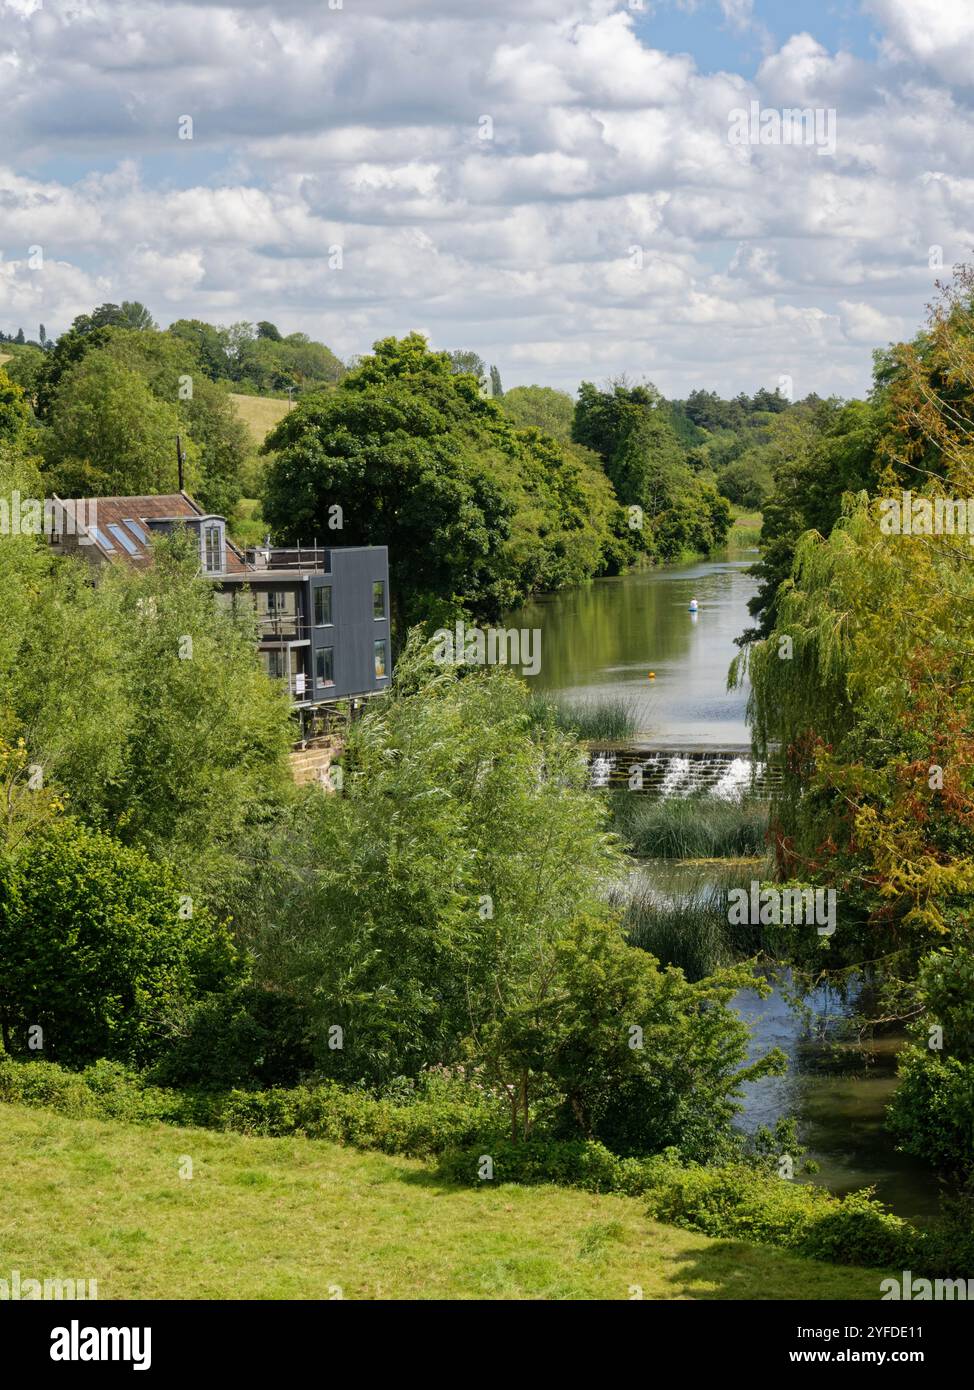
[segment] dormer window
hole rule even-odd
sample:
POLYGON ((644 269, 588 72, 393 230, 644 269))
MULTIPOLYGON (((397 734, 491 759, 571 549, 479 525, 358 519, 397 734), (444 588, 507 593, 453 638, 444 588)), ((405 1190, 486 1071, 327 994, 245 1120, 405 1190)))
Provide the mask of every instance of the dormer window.
POLYGON ((204 570, 208 573, 222 573, 225 567, 224 558, 223 527, 216 523, 207 523, 204 527, 204 570))

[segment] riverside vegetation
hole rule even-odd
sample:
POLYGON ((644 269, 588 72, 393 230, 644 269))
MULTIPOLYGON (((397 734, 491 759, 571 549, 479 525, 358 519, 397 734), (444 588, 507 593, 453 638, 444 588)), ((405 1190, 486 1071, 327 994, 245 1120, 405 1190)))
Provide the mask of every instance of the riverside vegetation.
MULTIPOLYGON (((746 958, 683 970, 630 940, 624 910, 605 896, 626 865, 605 798, 589 791, 585 749, 556 708, 540 706, 509 671, 437 667, 415 617, 436 625, 448 611, 485 617, 534 587, 575 581, 603 566, 713 545, 731 513, 704 472, 693 407, 665 403, 646 387, 583 388, 566 442, 512 417, 417 336, 383 343, 327 395, 308 394, 269 438, 266 515, 305 528, 347 489, 369 530, 343 539, 394 543, 405 517, 424 527, 423 564, 402 579, 399 657, 391 687, 351 730, 339 797, 288 778, 289 713, 284 695, 258 669, 249 620, 220 606, 180 536, 158 542, 153 569, 111 572, 99 587, 29 534, 0 537, 0 769, 5 791, 0 850, 0 1094, 27 1129, 32 1108, 56 1109, 68 1122, 191 1125, 293 1144, 294 1136, 423 1159, 453 1192, 493 1184, 555 1183, 640 1202, 642 1211, 703 1235, 746 1239, 824 1261, 965 1274, 971 1221, 960 1197, 938 1227, 920 1231, 862 1193, 845 1198, 778 1178, 777 1154, 797 1150, 789 1127, 747 1143, 734 1129, 742 1085, 783 1066, 775 1051, 748 1062, 748 1031, 729 1002, 756 974, 746 958), (632 532, 625 507, 640 506, 650 523, 632 532), (179 636, 191 632, 195 659, 179 661, 179 636)), ((956 557, 882 549, 867 530, 868 501, 836 505, 833 536, 796 541, 795 574, 760 620, 793 623, 799 660, 773 678, 760 645, 751 651, 758 737, 798 750, 772 825, 776 859, 856 865, 869 855, 861 931, 838 932, 828 963, 862 968, 871 900, 897 973, 889 979, 905 1012, 942 1021, 951 1048, 941 1058, 914 1048, 897 1102, 905 1139, 955 1170, 969 1142, 964 838, 964 638, 934 596, 964 592, 956 557), (902 772, 948 739, 948 791, 913 829, 916 793, 902 772), (935 656, 902 635, 904 613, 933 612, 946 626, 935 656), (897 876, 904 846, 919 856, 920 878, 897 876), (936 696, 911 673, 936 664, 936 696), (857 616, 845 631, 830 606, 840 600, 857 616), (892 580, 893 612, 878 604, 892 580)), ((144 372, 171 373, 180 363, 153 328, 109 327, 94 347, 83 324, 56 381, 36 385, 33 414, 17 385, 0 392, 4 490, 38 497, 53 476, 121 487, 120 460, 83 449, 70 372, 86 364, 95 396, 118 384, 146 404, 144 372)), ((776 524, 761 563, 768 576, 789 536, 778 491, 806 500, 791 474, 832 460, 831 407, 810 401, 799 412, 773 407, 776 524)), ((634 816, 631 838, 677 848, 754 843, 755 827, 702 828, 694 805, 634 816)), ((933 366, 922 352, 883 378, 893 422, 909 381, 933 366)), ((125 481, 170 485, 161 472, 125 481)))

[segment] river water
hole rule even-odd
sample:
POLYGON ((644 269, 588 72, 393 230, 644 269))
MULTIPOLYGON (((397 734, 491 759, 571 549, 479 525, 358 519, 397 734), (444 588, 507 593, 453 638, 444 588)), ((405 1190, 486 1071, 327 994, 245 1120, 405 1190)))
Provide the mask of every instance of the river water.
MULTIPOLYGON (((757 585, 746 573, 753 554, 635 573, 539 598, 507 618, 507 624, 541 631, 541 667, 531 685, 567 701, 623 697, 635 707, 640 741, 664 752, 735 751, 750 742, 745 719, 746 689, 727 691, 727 669, 738 649, 734 640, 751 622, 746 606, 757 585), (688 608, 693 597, 699 604, 695 614, 688 608)), ((896 1039, 877 1040, 866 1053, 827 1046, 786 1001, 779 988, 767 1000, 747 990, 734 1003, 752 1030, 754 1056, 779 1046, 790 1058, 787 1076, 763 1078, 747 1087, 741 1125, 750 1131, 783 1115, 796 1116, 800 1139, 820 1168, 814 1179, 841 1193, 869 1185, 901 1215, 924 1217, 937 1211, 937 1186, 928 1168, 895 1152, 883 1115, 895 1086, 896 1039)), ((817 1022, 844 1007, 824 989, 809 1000, 817 1022)))

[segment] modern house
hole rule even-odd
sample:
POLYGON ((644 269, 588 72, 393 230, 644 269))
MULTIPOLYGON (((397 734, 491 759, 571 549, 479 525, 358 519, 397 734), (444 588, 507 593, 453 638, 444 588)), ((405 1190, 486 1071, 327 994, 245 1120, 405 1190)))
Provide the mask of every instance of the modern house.
POLYGON ((227 538, 225 517, 204 512, 187 493, 165 495, 84 499, 52 499, 49 540, 57 552, 83 554, 95 567, 119 562, 139 569, 151 564, 151 539, 183 526, 198 538, 201 574, 218 586, 223 603, 253 603, 257 614, 260 657, 270 675, 287 683, 304 731, 313 730, 315 712, 337 701, 372 696, 388 686, 391 673, 388 565, 387 547, 260 547, 243 551, 227 538))

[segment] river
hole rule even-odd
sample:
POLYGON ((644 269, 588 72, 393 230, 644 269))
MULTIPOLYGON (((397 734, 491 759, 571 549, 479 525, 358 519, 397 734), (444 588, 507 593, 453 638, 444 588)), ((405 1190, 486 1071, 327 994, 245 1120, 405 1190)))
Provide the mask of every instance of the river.
MULTIPOLYGON (((751 622, 746 606, 757 585, 746 572, 754 554, 644 571, 593 583, 532 601, 506 620, 509 625, 541 630, 541 665, 531 684, 561 699, 584 701, 622 696, 635 707, 639 741, 665 752, 735 751, 750 743, 745 719, 746 689, 727 691, 727 669, 737 651, 735 639, 751 622), (688 608, 693 597, 699 602, 696 614, 688 608)), ((751 1027, 755 1055, 777 1046, 789 1055, 788 1075, 761 1079, 747 1087, 741 1125, 749 1131, 786 1113, 797 1117, 800 1139, 820 1168, 814 1179, 841 1193, 868 1185, 900 1215, 924 1217, 937 1211, 937 1184, 928 1168, 895 1152, 883 1115, 895 1085, 896 1039, 879 1040, 866 1051, 836 1051, 815 1040, 777 988, 767 1000, 747 990, 734 1003, 751 1027)), ((817 1017, 841 1007, 822 989, 810 1001, 817 1017)))

